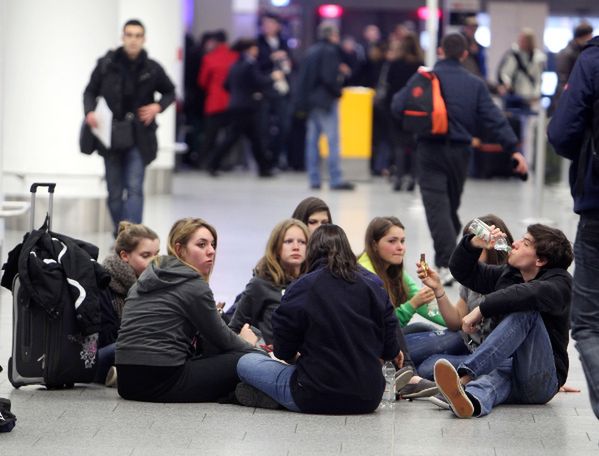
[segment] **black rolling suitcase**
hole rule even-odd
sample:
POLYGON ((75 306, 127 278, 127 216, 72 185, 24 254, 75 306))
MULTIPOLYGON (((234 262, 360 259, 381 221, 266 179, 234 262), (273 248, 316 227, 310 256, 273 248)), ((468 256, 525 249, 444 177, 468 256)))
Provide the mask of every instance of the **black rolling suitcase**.
MULTIPOLYGON (((96 372, 97 332, 89 334, 89 329, 98 330, 88 322, 89 314, 83 315, 76 309, 84 302, 88 305, 94 294, 94 290, 82 288, 79 276, 76 281, 70 277, 73 264, 65 267, 65 257, 71 257, 74 249, 81 263, 76 266, 83 270, 86 254, 90 263, 97 259, 97 247, 50 231, 53 196, 55 184, 39 184, 31 185, 31 232, 26 235, 23 242, 9 254, 9 260, 18 258, 18 272, 12 281, 13 303, 13 338, 12 355, 8 362, 8 379, 15 388, 37 384, 44 385, 49 389, 71 387, 76 383, 92 382, 96 372), (38 230, 33 230, 35 211, 35 200, 37 187, 48 187, 49 197, 49 209, 44 225, 38 230), (91 246, 91 256, 82 248, 83 253, 77 251, 79 245, 91 246)), ((3 282, 10 279, 10 271, 5 271, 3 282)))

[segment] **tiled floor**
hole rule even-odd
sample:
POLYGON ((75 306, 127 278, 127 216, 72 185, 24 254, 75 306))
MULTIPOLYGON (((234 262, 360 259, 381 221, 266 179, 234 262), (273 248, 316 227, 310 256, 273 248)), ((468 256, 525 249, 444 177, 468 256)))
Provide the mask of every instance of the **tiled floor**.
MULTIPOLYGON (((19 422, 11 434, 0 434, 0 455, 261 455, 429 455, 461 454, 476 455, 576 455, 599 454, 599 424, 593 415, 588 400, 585 382, 575 349, 570 345, 571 367, 568 383, 583 389, 582 393, 560 394, 546 406, 501 406, 482 419, 461 420, 425 401, 397 402, 395 410, 385 410, 364 416, 315 416, 214 404, 147 404, 120 400, 115 390, 93 385, 81 385, 70 391, 49 391, 36 387, 12 388, 4 372, 0 374, 0 395, 11 398, 19 422)), ((188 173, 176 176, 173 195, 147 198, 145 220, 165 239, 171 224, 177 218, 190 215, 203 217, 216 226, 219 235, 218 260, 211 284, 217 299, 231 303, 235 295, 243 289, 275 223, 289 216, 297 203, 309 193, 305 176, 300 174, 283 174, 271 180, 259 180, 250 175, 234 174, 215 179, 201 174, 188 173)), ((413 271, 420 252, 433 253, 418 193, 393 193, 383 179, 359 182, 356 192, 337 193, 324 189, 318 193, 331 207, 334 221, 344 227, 355 251, 362 250, 364 229, 374 215, 397 215, 406 226, 408 247, 407 270, 413 271)), ((567 188, 546 189, 542 204, 534 195, 534 184, 516 181, 469 181, 466 188, 460 213, 463 221, 492 211, 504 218, 515 235, 523 234, 529 218, 544 218, 561 227, 572 240, 577 221, 571 212, 571 203, 567 188)), ((5 366, 10 350, 11 296, 3 289, 0 304, 0 363, 5 366)), ((111 244, 110 234, 92 235, 73 230, 69 233, 99 244, 103 258, 111 244)), ((16 243, 21 233, 7 232, 5 246, 10 247, 16 243)))

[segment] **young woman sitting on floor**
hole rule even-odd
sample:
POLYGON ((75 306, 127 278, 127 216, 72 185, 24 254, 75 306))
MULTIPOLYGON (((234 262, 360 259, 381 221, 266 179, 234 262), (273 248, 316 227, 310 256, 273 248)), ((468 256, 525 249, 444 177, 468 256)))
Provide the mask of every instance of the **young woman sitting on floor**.
POLYGON ((217 309, 208 281, 214 266, 217 243, 217 231, 202 219, 186 218, 176 222, 171 229, 168 238, 168 255, 156 258, 131 289, 127 298, 116 348, 116 361, 119 375, 118 392, 124 399, 155 402, 212 402, 228 396, 239 381, 236 371, 237 360, 252 349, 257 339, 246 324, 238 335, 226 326, 217 309))
POLYGON ((236 305, 236 310, 228 326, 238 333, 246 323, 260 330, 265 343, 269 345, 273 343, 271 319, 274 311, 279 305, 287 287, 305 271, 305 264, 306 246, 308 238, 308 229, 300 220, 288 219, 277 224, 271 233, 263 256, 258 262, 254 271, 254 277, 250 280, 236 305))

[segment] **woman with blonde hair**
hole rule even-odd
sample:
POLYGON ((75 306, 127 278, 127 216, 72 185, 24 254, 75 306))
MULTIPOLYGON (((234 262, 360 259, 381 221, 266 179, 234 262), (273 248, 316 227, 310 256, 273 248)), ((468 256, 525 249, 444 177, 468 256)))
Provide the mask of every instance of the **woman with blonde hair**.
POLYGON ((218 313, 208 281, 214 266, 217 243, 217 231, 204 220, 197 218, 186 218, 175 222, 168 236, 168 255, 156 258, 131 289, 127 298, 116 348, 116 361, 119 375, 118 392, 124 399, 154 402, 210 402, 226 396, 232 392, 239 381, 236 371, 237 360, 245 353, 251 351, 257 339, 246 325, 238 335, 228 328, 218 313))
POLYGON ((294 219, 287 219, 277 224, 271 233, 267 244, 264 256, 259 260, 254 271, 254 276, 247 285, 236 305, 236 310, 228 326, 237 333, 246 323, 259 329, 266 344, 272 344, 273 339, 272 332, 271 318, 274 311, 279 305, 286 288, 305 271, 306 244, 309 236, 307 227, 301 221, 294 219))

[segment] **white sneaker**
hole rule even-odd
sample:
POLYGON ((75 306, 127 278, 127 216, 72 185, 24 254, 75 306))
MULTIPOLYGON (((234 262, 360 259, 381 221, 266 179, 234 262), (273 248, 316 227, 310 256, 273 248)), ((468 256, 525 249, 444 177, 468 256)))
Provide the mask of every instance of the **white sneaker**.
POLYGON ((451 286, 455 280, 451 274, 449 268, 445 267, 440 267, 438 270, 438 274, 442 285, 447 286, 451 286))

